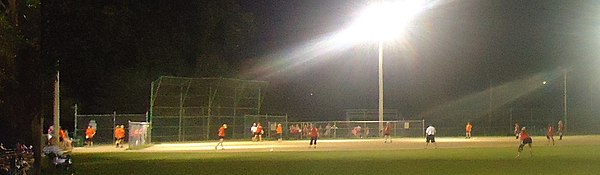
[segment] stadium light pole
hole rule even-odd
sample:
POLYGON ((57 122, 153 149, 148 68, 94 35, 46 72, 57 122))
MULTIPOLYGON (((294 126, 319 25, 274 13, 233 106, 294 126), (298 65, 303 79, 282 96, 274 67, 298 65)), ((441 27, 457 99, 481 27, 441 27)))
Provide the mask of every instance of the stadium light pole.
POLYGON ((383 47, 384 41, 391 40, 403 34, 407 24, 413 20, 416 15, 424 9, 424 1, 418 0, 398 0, 396 1, 380 1, 369 6, 361 13, 359 17, 347 31, 350 37, 360 40, 376 40, 378 43, 378 56, 379 100, 378 109, 379 131, 383 130, 384 101, 383 74, 383 47))

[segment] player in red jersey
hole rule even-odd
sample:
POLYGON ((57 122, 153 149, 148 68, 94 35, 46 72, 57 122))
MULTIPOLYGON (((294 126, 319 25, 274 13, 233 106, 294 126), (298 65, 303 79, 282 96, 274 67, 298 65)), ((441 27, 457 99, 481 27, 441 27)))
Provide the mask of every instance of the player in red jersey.
POLYGON ((217 150, 219 145, 221 145, 221 149, 224 149, 223 142, 224 140, 227 127, 227 124, 225 123, 224 122, 220 128, 219 127, 218 133, 219 141, 217 145, 215 146, 215 150, 217 150))
POLYGON ((549 144, 551 140, 553 147, 555 144, 555 142, 553 137, 555 132, 555 130, 551 124, 548 124, 546 136, 548 140, 548 144, 549 144))
POLYGON ((313 145, 314 142, 314 148, 316 148, 317 142, 317 140, 319 136, 319 131, 317 127, 314 127, 311 123, 310 128, 311 126, 310 132, 310 136, 311 138, 309 148, 313 145))
POLYGON ((392 128, 392 127, 389 122, 387 122, 385 128, 383 130, 384 139, 384 143, 387 143, 388 138, 389 139, 389 143, 392 143, 392 140, 390 136, 392 128))
POLYGON ((520 157, 520 154, 522 150, 523 150, 525 145, 528 145, 530 151, 530 155, 533 156, 532 153, 532 139, 528 134, 525 127, 524 126, 521 130, 519 137, 521 141, 521 145, 520 143, 518 150, 517 158, 520 157))

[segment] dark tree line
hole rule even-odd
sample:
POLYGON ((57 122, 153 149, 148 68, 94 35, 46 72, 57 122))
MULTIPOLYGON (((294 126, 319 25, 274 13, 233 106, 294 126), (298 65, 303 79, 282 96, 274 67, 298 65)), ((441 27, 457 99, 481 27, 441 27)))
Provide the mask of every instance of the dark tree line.
POLYGON ((114 111, 121 113, 142 113, 147 111, 149 106, 150 82, 162 75, 198 77, 214 77, 247 78, 240 75, 241 60, 257 56, 256 46, 251 44, 257 30, 255 17, 252 13, 244 12, 236 0, 211 1, 207 0, 185 1, 163 1, 151 2, 135 0, 123 1, 46 1, 30 0, 26 1, 0 0, 0 87, 0 124, 2 132, 0 140, 7 142, 18 140, 32 143, 32 124, 39 123, 39 119, 44 119, 44 128, 51 124, 52 112, 53 85, 55 73, 60 70, 61 90, 61 125, 72 131, 73 105, 78 104, 81 113, 110 113, 114 111))

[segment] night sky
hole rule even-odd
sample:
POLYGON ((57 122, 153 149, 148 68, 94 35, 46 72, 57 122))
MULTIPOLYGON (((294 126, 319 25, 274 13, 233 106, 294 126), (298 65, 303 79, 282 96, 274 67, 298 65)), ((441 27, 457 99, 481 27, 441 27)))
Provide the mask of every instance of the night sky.
MULTIPOLYGON (((596 1, 502 1, 435 1, 433 7, 421 13, 412 23, 401 42, 387 42, 384 48, 384 78, 385 108, 398 109, 405 118, 414 118, 431 108, 455 101, 467 95, 484 91, 491 86, 497 86, 545 71, 554 71, 570 67, 571 98, 576 101, 594 99, 590 95, 596 94, 593 85, 597 84, 595 67, 598 53, 600 25, 600 3, 596 1)), ((365 108, 376 109, 378 104, 377 43, 363 43, 344 50, 334 50, 307 61, 297 58, 289 62, 303 62, 263 79, 271 82, 265 106, 268 113, 286 112, 300 118, 317 119, 328 118, 343 119, 345 109, 365 108)), ((243 2, 242 6, 264 21, 258 44, 271 49, 269 54, 298 49, 322 37, 331 35, 347 26, 367 2, 334 0, 328 1, 279 1, 243 2)), ((561 82, 559 77, 551 82, 561 82)), ((273 60, 290 58, 273 58, 273 60)))
MULTIPOLYGON (((455 102, 467 96, 484 92, 491 87, 498 87, 543 72, 555 72, 564 68, 569 68, 569 91, 573 106, 591 106, 597 95, 598 75, 597 69, 600 41, 600 1, 542 1, 500 0, 484 1, 472 0, 450 1, 429 1, 430 7, 419 14, 409 25, 401 38, 384 43, 384 80, 385 108, 399 110, 403 118, 416 118, 434 108, 455 102)), ((208 1, 174 2, 153 2, 120 1, 89 4, 82 2, 48 4, 46 37, 51 47, 48 52, 49 57, 62 59, 64 104, 79 103, 81 113, 143 113, 148 111, 150 82, 162 75, 185 76, 186 67, 179 69, 176 65, 186 65, 201 55, 197 45, 219 45, 212 42, 200 42, 205 21, 211 19, 204 10, 208 1), (133 81, 122 75, 144 76, 133 81), (118 84, 107 84, 114 78, 124 80, 118 84), (87 9, 79 9, 82 3, 87 9)), ((344 109, 378 109, 378 46, 376 42, 346 43, 342 46, 321 44, 350 25, 370 1, 324 0, 264 0, 260 1, 234 1, 242 11, 253 14, 256 35, 250 42, 226 53, 228 62, 240 67, 237 77, 268 81, 269 85, 262 112, 270 114, 288 114, 293 120, 344 120, 344 109)), ((547 91, 555 97, 550 99, 560 106, 560 87, 551 87, 547 91)), ((519 99, 521 107, 532 107, 534 100, 526 96, 519 99)), ((549 85, 560 86, 560 77, 548 77, 549 85)), ((206 41, 221 41, 218 35, 206 41)), ((495 94, 499 96, 510 96, 510 94, 495 94)))

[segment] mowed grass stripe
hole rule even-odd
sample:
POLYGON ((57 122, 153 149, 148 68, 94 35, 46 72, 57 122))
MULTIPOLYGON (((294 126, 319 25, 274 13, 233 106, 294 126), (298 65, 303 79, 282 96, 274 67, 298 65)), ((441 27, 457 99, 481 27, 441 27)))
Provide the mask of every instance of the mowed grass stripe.
POLYGON ((516 144, 514 148, 450 148, 428 149, 391 150, 381 151, 375 150, 355 151, 253 152, 122 152, 74 154, 77 174, 108 174, 119 173, 148 175, 153 174, 269 174, 404 174, 510 174, 516 173, 539 174, 600 174, 600 147, 593 145, 550 146, 534 146, 534 156, 530 157, 526 148, 520 158, 516 159, 516 144))

